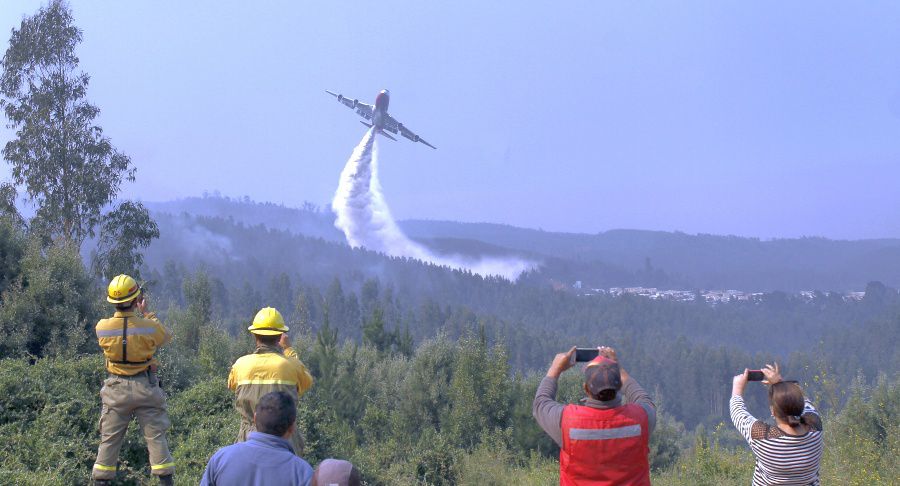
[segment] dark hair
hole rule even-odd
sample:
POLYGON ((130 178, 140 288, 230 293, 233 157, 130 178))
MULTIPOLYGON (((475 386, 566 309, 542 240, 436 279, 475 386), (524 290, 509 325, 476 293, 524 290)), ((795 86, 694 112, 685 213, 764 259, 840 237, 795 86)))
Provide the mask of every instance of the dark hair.
POLYGON ((350 477, 348 479, 348 486, 357 486, 361 485, 361 479, 359 471, 354 465, 351 469, 350 477))
POLYGON ((281 338, 281 334, 271 335, 265 335, 255 334, 257 341, 261 343, 269 346, 273 346, 277 344, 281 338))
POLYGON ((802 415, 804 410, 805 404, 803 392, 801 388, 797 383, 791 382, 779 382, 770 386, 768 391, 769 401, 775 417, 792 426, 796 426, 804 422, 802 415))
POLYGON ((286 432, 296 420, 296 403, 291 395, 282 391, 275 391, 267 394, 261 397, 255 409, 255 420, 257 431, 272 435, 283 436, 286 432))
POLYGON ((133 299, 125 303, 120 303, 114 304, 115 309, 119 311, 127 311, 131 310, 134 306, 137 300, 138 299, 133 299))
POLYGON ((609 401, 615 399, 617 395, 617 390, 613 389, 606 389, 600 391, 597 395, 592 398, 602 401, 609 401))

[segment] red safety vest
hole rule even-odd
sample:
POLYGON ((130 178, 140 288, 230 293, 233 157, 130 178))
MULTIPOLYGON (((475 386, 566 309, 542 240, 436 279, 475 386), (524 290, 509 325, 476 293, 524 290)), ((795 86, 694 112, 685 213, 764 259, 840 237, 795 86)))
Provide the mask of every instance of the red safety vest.
POLYGON ((564 408, 561 422, 563 446, 560 452, 560 486, 577 486, 650 485, 648 456, 649 452, 649 433, 647 412, 637 404, 631 404, 609 409, 600 409, 570 404, 564 408))

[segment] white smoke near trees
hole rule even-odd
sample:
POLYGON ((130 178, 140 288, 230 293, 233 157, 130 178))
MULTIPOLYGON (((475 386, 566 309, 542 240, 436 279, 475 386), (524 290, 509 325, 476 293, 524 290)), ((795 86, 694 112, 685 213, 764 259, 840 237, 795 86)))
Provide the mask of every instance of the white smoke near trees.
POLYGON ((332 202, 332 208, 337 216, 334 226, 343 231, 351 248, 362 247, 396 257, 406 257, 458 269, 467 269, 484 276, 500 276, 514 281, 521 273, 534 267, 535 263, 512 257, 507 258, 489 257, 473 257, 461 255, 438 255, 420 244, 409 239, 396 224, 385 201, 378 177, 377 151, 375 143, 375 129, 369 129, 352 153, 341 174, 338 188, 332 202))

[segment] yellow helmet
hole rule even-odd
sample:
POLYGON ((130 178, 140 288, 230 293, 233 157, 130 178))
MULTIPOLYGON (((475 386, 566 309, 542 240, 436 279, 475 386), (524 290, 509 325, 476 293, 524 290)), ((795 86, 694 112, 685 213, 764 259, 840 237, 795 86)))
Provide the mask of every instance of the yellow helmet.
POLYGON ((126 303, 138 297, 141 293, 141 289, 135 279, 125 274, 121 274, 112 279, 108 286, 108 292, 107 301, 114 304, 126 303))
POLYGON ((284 320, 279 311, 271 307, 265 307, 258 312, 255 317, 252 324, 248 329, 251 333, 259 335, 277 335, 289 331, 289 328, 285 325, 284 320))

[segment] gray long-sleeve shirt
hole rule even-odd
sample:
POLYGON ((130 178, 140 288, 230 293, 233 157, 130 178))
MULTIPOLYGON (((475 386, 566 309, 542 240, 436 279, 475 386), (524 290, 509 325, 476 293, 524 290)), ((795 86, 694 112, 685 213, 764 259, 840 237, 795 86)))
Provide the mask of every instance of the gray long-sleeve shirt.
MULTIPOLYGON (((556 378, 544 377, 537 390, 533 404, 533 414, 539 425, 558 445, 562 448, 562 435, 561 422, 563 410, 566 405, 556 401, 558 382, 556 378)), ((581 405, 599 409, 610 409, 626 404, 638 404, 647 412, 649 433, 652 434, 656 421, 656 408, 649 395, 633 378, 629 377, 623 384, 622 388, 615 399, 606 402, 588 398, 581 399, 581 405)))

